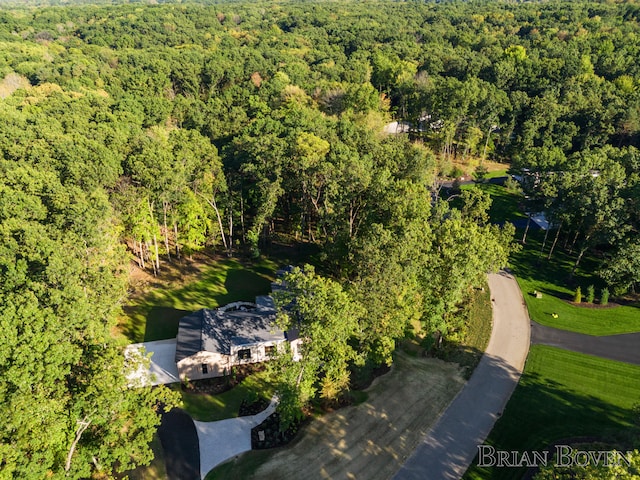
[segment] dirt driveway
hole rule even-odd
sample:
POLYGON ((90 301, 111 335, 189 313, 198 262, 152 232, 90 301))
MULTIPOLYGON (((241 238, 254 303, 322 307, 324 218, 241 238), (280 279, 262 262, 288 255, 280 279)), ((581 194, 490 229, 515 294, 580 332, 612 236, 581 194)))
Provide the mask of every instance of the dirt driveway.
POLYGON ((255 474, 254 478, 265 479, 318 479, 322 478, 341 479, 388 479, 398 470, 463 385, 457 366, 434 359, 414 358, 399 353, 391 372, 377 379, 369 389, 369 400, 359 405, 339 410, 314 421, 306 427, 298 441, 291 447, 275 453, 255 474))

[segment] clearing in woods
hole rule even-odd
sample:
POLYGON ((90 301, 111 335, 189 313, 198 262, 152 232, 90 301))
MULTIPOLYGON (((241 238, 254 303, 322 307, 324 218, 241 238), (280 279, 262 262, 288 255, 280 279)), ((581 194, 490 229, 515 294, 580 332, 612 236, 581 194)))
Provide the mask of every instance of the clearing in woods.
MULTIPOLYGON (((368 400, 356 406, 346 407, 316 419, 305 427, 293 445, 275 452, 255 472, 254 478, 267 479, 298 478, 352 478, 387 479, 395 473, 464 384, 458 365, 431 358, 411 357, 404 353, 399 353, 390 372, 376 379, 368 391, 368 400)), ((236 461, 238 465, 226 465, 222 469, 231 475, 241 463, 250 459, 243 456, 236 461)))

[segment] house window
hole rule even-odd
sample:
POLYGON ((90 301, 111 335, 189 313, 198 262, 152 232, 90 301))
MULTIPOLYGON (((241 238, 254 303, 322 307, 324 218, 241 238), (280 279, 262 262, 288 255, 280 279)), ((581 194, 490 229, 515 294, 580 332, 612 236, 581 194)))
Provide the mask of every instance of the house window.
POLYGON ((238 350, 237 355, 238 353, 238 359, 241 360, 249 360, 251 357, 251 350, 249 349, 241 349, 243 350, 238 350))
POLYGON ((205 364, 200 365, 202 366, 202 374, 204 374, 204 375, 208 374, 208 366, 209 365, 205 364))
POLYGON ((265 354, 268 358, 269 357, 275 354, 275 346, 271 345, 272 346, 265 346, 265 354))

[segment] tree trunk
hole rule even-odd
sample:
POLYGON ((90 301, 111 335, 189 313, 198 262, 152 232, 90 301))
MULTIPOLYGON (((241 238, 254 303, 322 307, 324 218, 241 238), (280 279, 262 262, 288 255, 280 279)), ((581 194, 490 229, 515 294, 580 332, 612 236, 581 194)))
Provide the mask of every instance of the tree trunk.
POLYGON ((483 154, 481 158, 480 164, 481 166, 483 162, 486 158, 486 154, 488 146, 489 138, 490 140, 490 135, 492 131, 492 127, 491 125, 487 133, 487 137, 485 143, 483 151, 483 154))
POLYGON ((528 218, 525 230, 521 242, 522 244, 526 244, 526 239, 528 231, 530 226, 531 219, 531 215, 532 214, 528 213, 528 218))
POLYGON ((167 254, 169 261, 171 261, 171 257, 169 243, 169 237, 167 223, 167 212, 168 206, 167 202, 163 202, 163 218, 164 238, 165 246, 167 254))
POLYGON ((550 224, 546 230, 545 229, 545 234, 541 248, 540 252, 540 256, 542 256, 546 243, 548 236, 550 228, 550 224))
POLYGON ((354 221, 355 219, 354 217, 353 206, 351 206, 349 214, 349 238, 353 238, 354 221))
POLYGON ((305 367, 304 366, 304 365, 302 366, 296 381, 296 387, 299 387, 302 380, 303 375, 305 367))
POLYGON ((230 202, 229 213, 229 236, 228 251, 228 255, 230 258, 233 254, 233 204, 234 203, 230 202))
MULTIPOLYGON (((155 258, 150 258, 153 264, 154 270, 154 276, 159 272, 159 258, 157 240, 157 236, 154 231, 153 237, 154 246, 155 252, 155 258)), ((157 225, 154 215, 153 210, 153 202, 149 201, 148 200, 148 204, 150 215, 151 220, 154 226, 154 230, 157 225)))
POLYGON ((84 419, 77 422, 79 426, 76 431, 76 435, 68 453, 65 465, 65 471, 67 472, 70 470, 71 466, 72 457, 76 447, 82 435, 91 423, 91 420, 89 420, 85 416, 84 419))
POLYGON ((174 219, 173 225, 174 229, 174 238, 176 251, 176 255, 178 259, 179 261, 181 257, 180 254, 180 250, 178 240, 178 232, 177 223, 174 219))
POLYGON ((224 231, 221 217, 215 200, 215 196, 213 195, 210 203, 215 211, 222 238, 223 244, 228 253, 229 252, 229 248, 224 231))
POLYGON ((146 242, 147 253, 149 256, 149 260, 152 264, 152 265, 154 276, 157 276, 157 267, 154 258, 152 257, 150 245, 151 242, 149 241, 146 242))
MULTIPOLYGON (((317 217, 318 217, 319 221, 318 223, 320 223, 325 239, 328 237, 326 227, 324 224, 322 212, 321 208, 319 207, 321 195, 319 191, 317 198, 311 198, 311 201, 315 209, 317 217)), ((325 202, 326 204, 326 200, 325 198, 325 202)))
POLYGON ((215 194, 212 194, 211 199, 203 195, 196 191, 195 193, 204 199, 214 210, 218 223, 223 243, 225 250, 229 251, 229 249, 223 227, 221 216, 215 200, 215 194))
POLYGON ((580 252, 573 267, 571 274, 571 276, 573 276, 578 267, 582 257, 583 257, 583 255, 587 249, 587 246, 584 246, 584 247, 580 249, 580 252))
POLYGON ((572 242, 569 250, 569 254, 572 254, 572 252, 580 232, 579 229, 576 232, 572 242))
POLYGON ((142 269, 146 269, 145 268, 144 256, 143 243, 141 239, 138 243, 139 247, 139 251, 141 266, 142 269))
POLYGON ((154 238, 155 258, 156 270, 158 273, 160 269, 159 258, 159 251, 158 247, 157 238, 156 234, 154 234, 154 238))
POLYGON ((548 256, 547 259, 550 260, 555 247, 559 237, 560 231, 562 226, 562 222, 561 222, 556 233, 553 243, 548 256))
POLYGON ((134 237, 133 242, 133 252, 136 258, 139 268, 143 268, 141 256, 140 256, 138 248, 138 243, 136 239, 134 237))
POLYGON ((242 190, 243 189, 240 189, 240 203, 241 217, 242 239, 243 243, 246 242, 245 233, 244 211, 243 197, 242 190))

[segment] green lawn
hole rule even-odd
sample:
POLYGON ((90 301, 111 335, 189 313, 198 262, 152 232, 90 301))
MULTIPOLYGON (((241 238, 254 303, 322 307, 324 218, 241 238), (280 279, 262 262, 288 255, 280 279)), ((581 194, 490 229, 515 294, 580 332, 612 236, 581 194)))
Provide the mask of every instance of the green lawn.
MULTIPOLYGON (((479 188, 491 195, 492 203, 489 212, 490 217, 493 222, 500 223, 507 221, 514 221, 520 219, 526 219, 526 215, 517 208, 522 196, 508 190, 502 186, 488 183, 463 185, 460 189, 464 190, 474 188, 479 188)), ((459 206, 460 203, 453 202, 453 206, 459 206)))
POLYGON ((526 302, 531 319, 541 324, 557 328, 598 336, 637 332, 640 331, 640 309, 636 306, 617 306, 609 308, 588 308, 585 299, 587 287, 592 284, 596 287, 596 304, 603 284, 593 273, 597 268, 595 260, 589 257, 585 257, 580 267, 573 276, 570 275, 575 259, 562 249, 557 248, 551 260, 547 260, 547 255, 540 255, 542 231, 536 231, 527 236, 527 244, 522 251, 513 256, 511 263, 526 302), (569 303, 573 298, 576 286, 580 286, 583 293, 583 306, 576 306, 569 303), (542 292, 542 298, 535 298, 533 291, 542 292), (559 318, 552 317, 555 312, 559 318))
MULTIPOLYGON (((214 421, 237 417, 240 405, 244 399, 251 403, 262 397, 269 402, 274 392, 273 386, 268 382, 266 372, 263 371, 249 376, 238 385, 224 393, 216 395, 203 394, 199 393, 191 393, 182 391, 183 409, 187 411, 195 420, 202 421, 214 421)), ((180 388, 178 384, 173 388, 180 388)))
POLYGON ((126 474, 130 480, 166 480, 167 478, 164 453, 157 431, 152 438, 151 447, 154 454, 154 457, 150 464, 146 466, 140 466, 133 470, 126 472, 126 474))
POLYGON ((517 277, 518 282, 525 298, 531 319, 541 324, 557 328, 586 334, 599 336, 638 332, 640 328, 640 310, 633 306, 620 306, 604 309, 597 309, 575 306, 562 299, 570 297, 571 293, 568 289, 562 289, 541 279, 525 279, 517 277), (531 294, 535 291, 542 292, 543 296, 540 300, 531 294), (552 317, 553 313, 557 314, 557 318, 552 317))
MULTIPOLYGON (((510 263, 518 281, 529 310, 530 317, 537 322, 552 327, 598 336, 637 332, 640 331, 640 309, 636 306, 621 306, 603 309, 598 309, 575 306, 569 303, 577 286, 582 287, 583 299, 589 285, 593 284, 596 289, 596 301, 604 284, 595 274, 598 264, 594 258, 586 255, 574 275, 570 275, 575 261, 575 251, 570 255, 563 247, 563 241, 558 242, 551 260, 546 259, 556 231, 548 236, 544 251, 541 254, 545 231, 531 228, 527 235, 527 240, 521 251, 513 255, 510 263), (542 292, 542 298, 538 299, 533 295, 533 291, 542 292), (555 312, 559 318, 552 317, 555 312)), ((491 220, 499 223, 507 221, 523 223, 526 217, 518 208, 521 197, 498 185, 482 184, 478 187, 488 192, 493 200, 490 212, 491 220)), ((521 228, 516 231, 516 239, 521 240, 525 229, 521 228)))
MULTIPOLYGON (((583 436, 591 436, 614 441, 621 439, 621 432, 630 431, 631 423, 631 407, 640 400, 640 367, 546 346, 534 345, 530 351, 522 378, 504 412, 485 443, 493 445, 497 450, 515 450, 521 452, 541 449, 558 440, 583 436)), ((515 468, 479 468, 473 464, 464 479, 520 479, 524 470, 515 468)))
POLYGON ((494 178, 507 176, 507 169, 503 169, 499 170, 495 170, 487 172, 485 179, 489 179, 494 178))
POLYGON ((191 312, 204 308, 214 308, 238 300, 252 301, 257 295, 268 294, 276 267, 275 263, 268 260, 261 260, 250 265, 245 265, 234 259, 228 259, 205 266, 195 279, 183 283, 171 284, 154 289, 146 294, 132 299, 129 304, 124 306, 124 313, 119 324, 120 331, 133 343, 173 338, 177 333, 179 319, 191 312))
POLYGON ((206 475, 205 480, 242 479, 250 478, 257 471, 259 467, 269 459, 274 451, 268 448, 267 450, 254 450, 246 452, 240 456, 218 466, 212 470, 206 475))

